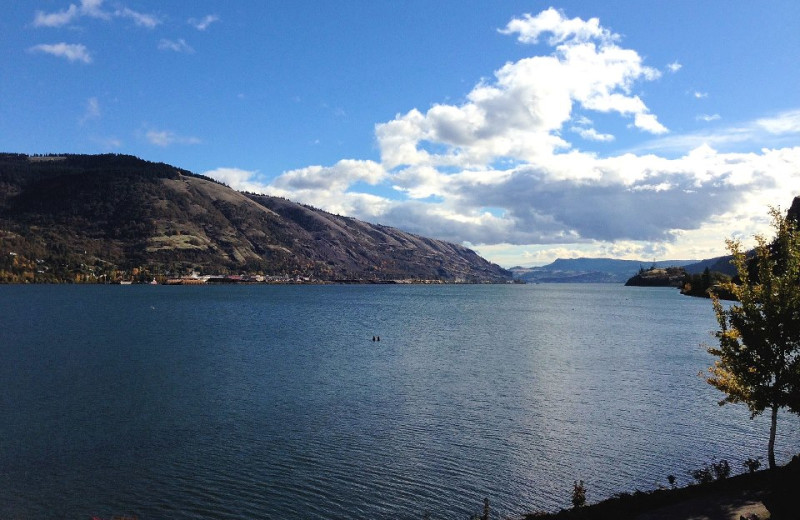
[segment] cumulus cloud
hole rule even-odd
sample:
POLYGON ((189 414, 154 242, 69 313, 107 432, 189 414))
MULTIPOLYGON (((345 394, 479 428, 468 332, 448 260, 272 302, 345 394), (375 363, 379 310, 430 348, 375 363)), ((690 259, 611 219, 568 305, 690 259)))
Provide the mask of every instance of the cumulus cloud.
POLYGON ((353 184, 357 182, 363 182, 374 185, 386 179, 386 173, 381 165, 372 161, 358 160, 342 160, 332 167, 312 166, 287 172, 280 176, 273 184, 276 188, 290 190, 308 190, 321 189, 339 192, 343 192, 353 184))
POLYGON ((204 172, 203 175, 209 177, 225 184, 236 190, 257 193, 264 193, 265 185, 258 181, 259 171, 247 170, 231 167, 222 167, 204 172))
POLYGON ((551 7, 535 16, 526 13, 522 18, 512 19, 505 28, 499 31, 503 34, 517 34, 519 42, 526 43, 537 43, 540 35, 550 33, 548 43, 553 46, 569 40, 584 42, 595 40, 608 43, 619 37, 599 25, 599 18, 592 18, 586 21, 579 18, 567 19, 562 12, 551 7))
POLYGON ((92 62, 92 58, 86 46, 82 44, 70 44, 61 42, 54 44, 39 44, 29 48, 29 52, 50 54, 51 55, 64 58, 71 62, 82 62, 87 64, 92 62))
POLYGON ((721 116, 718 114, 702 114, 695 117, 699 121, 710 122, 715 121, 721 119, 721 116))
POLYGON ((176 52, 181 53, 185 53, 189 54, 194 53, 194 49, 189 45, 188 45, 184 39, 172 40, 166 39, 162 39, 159 41, 158 48, 160 50, 164 50, 176 52))
POLYGON ((200 31, 205 31, 211 24, 220 20, 220 18, 216 15, 211 14, 199 19, 191 18, 186 22, 191 25, 200 31))
POLYGON ((350 160, 343 160, 331 167, 313 166, 286 172, 272 183, 266 183, 260 179, 260 172, 233 168, 220 168, 204 172, 203 174, 224 183, 238 190, 284 197, 340 214, 357 215, 364 220, 377 221, 376 217, 384 215, 393 202, 382 197, 356 191, 350 191, 353 186, 359 183, 374 185, 384 181, 387 175, 381 165, 372 161, 350 160))
POLYGON ((233 169, 213 170, 205 174, 243 189, 286 197, 332 211, 430 236, 468 244, 490 257, 511 266, 527 252, 531 263, 568 251, 579 251, 582 256, 610 256, 628 258, 662 258, 679 246, 697 259, 717 255, 725 237, 735 233, 748 236, 763 229, 766 206, 790 198, 800 184, 800 148, 763 148, 749 152, 718 151, 720 146, 736 143, 763 143, 766 136, 776 139, 794 138, 800 130, 800 111, 789 111, 742 124, 691 134, 667 135, 667 131, 636 90, 640 83, 659 79, 659 72, 647 66, 636 51, 621 46, 621 38, 594 19, 567 18, 561 11, 549 10, 511 20, 501 31, 526 45, 538 44, 546 52, 503 65, 489 78, 474 86, 461 104, 434 104, 426 110, 414 108, 374 127, 380 161, 341 160, 332 166, 314 166, 288 171, 267 182, 251 172, 233 169), (586 151, 567 139, 573 133, 592 141, 611 141, 614 136, 596 131, 591 113, 615 116, 629 123, 626 131, 657 136, 637 150, 606 156, 586 151), (708 245, 713 234, 718 249, 708 245), (664 158, 664 150, 675 152, 664 158))
POLYGON ((680 62, 675 61, 667 65, 667 70, 672 73, 676 73, 677 72, 682 68, 682 64, 678 63, 680 62))
POLYGON ((363 192, 354 188, 361 184, 366 185, 376 185, 388 179, 388 175, 382 165, 373 161, 344 159, 329 167, 312 166, 286 172, 273 181, 270 185, 261 190, 266 193, 294 199, 336 213, 351 215, 359 215, 366 220, 375 221, 392 203, 384 198, 363 192))
POLYGON ((644 65, 641 57, 634 51, 619 47, 615 42, 620 38, 601 26, 595 18, 586 22, 576 18, 568 19, 559 11, 549 9, 539 14, 512 20, 501 32, 517 36, 520 42, 532 43, 549 34, 548 44, 555 47, 551 54, 526 58, 505 65, 495 72, 493 82, 485 81, 475 86, 462 105, 437 104, 424 113, 415 109, 377 126, 376 133, 383 163, 389 168, 426 164, 441 166, 479 167, 503 158, 531 161, 560 149, 570 146, 558 133, 570 118, 574 107, 604 113, 617 113, 632 120, 633 126, 647 133, 662 134, 668 131, 633 90, 635 83, 657 79, 660 72, 644 65))
POLYGON ((158 130, 150 129, 144 134, 147 141, 156 146, 165 147, 175 144, 188 145, 200 144, 201 140, 197 137, 185 136, 179 135, 171 131, 165 130, 158 130))

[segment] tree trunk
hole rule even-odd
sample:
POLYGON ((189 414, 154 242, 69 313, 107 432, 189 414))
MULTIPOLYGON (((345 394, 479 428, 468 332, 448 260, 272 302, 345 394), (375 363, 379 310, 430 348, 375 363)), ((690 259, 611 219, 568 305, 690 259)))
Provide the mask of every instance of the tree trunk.
POLYGON ((773 404, 771 412, 771 418, 770 435, 769 440, 768 447, 769 469, 775 469, 776 465, 774 452, 776 433, 777 418, 778 412, 778 405, 773 404))

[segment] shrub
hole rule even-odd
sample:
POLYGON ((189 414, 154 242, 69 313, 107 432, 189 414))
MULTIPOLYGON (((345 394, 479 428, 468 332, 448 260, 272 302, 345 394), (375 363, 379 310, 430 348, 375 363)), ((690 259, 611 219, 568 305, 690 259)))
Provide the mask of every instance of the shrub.
POLYGON ((585 505, 586 501, 586 493, 584 484, 583 480, 574 482, 571 502, 572 500, 573 507, 577 508, 585 505))
POLYGON ((726 459, 722 459, 717 463, 712 462, 711 466, 715 476, 716 480, 720 480, 725 479, 729 477, 731 472, 730 465, 726 459))
POLYGON ((743 465, 745 466, 749 473, 753 473, 759 469, 761 465, 761 456, 756 458, 749 458, 744 461, 743 465))
POLYGON ((690 474, 697 484, 702 484, 712 482, 714 479, 711 468, 707 465, 704 465, 702 468, 690 471, 690 474))
POLYGON ((712 461, 710 465, 706 464, 701 468, 689 472, 693 479, 699 484, 709 483, 715 480, 722 480, 728 478, 731 472, 730 465, 726 459, 723 459, 718 462, 712 461))

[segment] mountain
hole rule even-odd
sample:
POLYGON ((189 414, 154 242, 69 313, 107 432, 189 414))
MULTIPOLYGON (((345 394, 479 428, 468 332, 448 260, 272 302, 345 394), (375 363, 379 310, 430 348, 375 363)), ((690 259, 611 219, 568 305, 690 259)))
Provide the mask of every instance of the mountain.
POLYGON ((67 155, 30 157, 22 154, 0 154, 0 281, 83 281, 178 276, 194 272, 213 274, 259 274, 267 276, 302 277, 323 281, 334 280, 384 281, 401 279, 482 282, 508 281, 510 273, 464 247, 333 214, 281 198, 238 192, 216 181, 167 164, 155 163, 124 155, 67 155))
POLYGON ((712 272, 721 273, 730 276, 736 276, 736 269, 731 263, 732 255, 722 256, 704 260, 690 264, 684 266, 688 274, 698 274, 703 272, 707 268, 712 272))
POLYGON ((694 260, 671 260, 655 262, 623 260, 604 258, 577 258, 575 259, 559 259, 545 266, 528 268, 522 267, 514 267, 510 269, 515 278, 531 283, 624 283, 642 269, 646 269, 653 266, 660 267, 686 266, 692 264, 694 260))

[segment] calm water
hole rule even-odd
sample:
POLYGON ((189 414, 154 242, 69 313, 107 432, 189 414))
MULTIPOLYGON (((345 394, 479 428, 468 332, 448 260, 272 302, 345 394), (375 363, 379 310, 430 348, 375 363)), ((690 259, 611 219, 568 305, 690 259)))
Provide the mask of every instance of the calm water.
MULTIPOLYGON (((676 290, 597 285, 533 285, 525 286, 261 286, 234 287, 0 286, 0 519, 107 517, 133 513, 141 519, 358 518, 468 518, 489 497, 498 518, 539 509, 552 510, 568 506, 573 479, 585 480, 590 502, 632 489, 653 489, 674 473, 681 484, 689 483, 688 471, 714 458, 729 458, 736 473, 746 457, 765 456, 768 425, 765 416, 751 421, 745 408, 715 405, 721 396, 697 375, 711 363, 701 343, 711 343, 715 322, 709 301, 679 296, 676 290)), ((780 418, 778 448, 781 462, 800 450, 800 418, 786 415, 780 418)))

